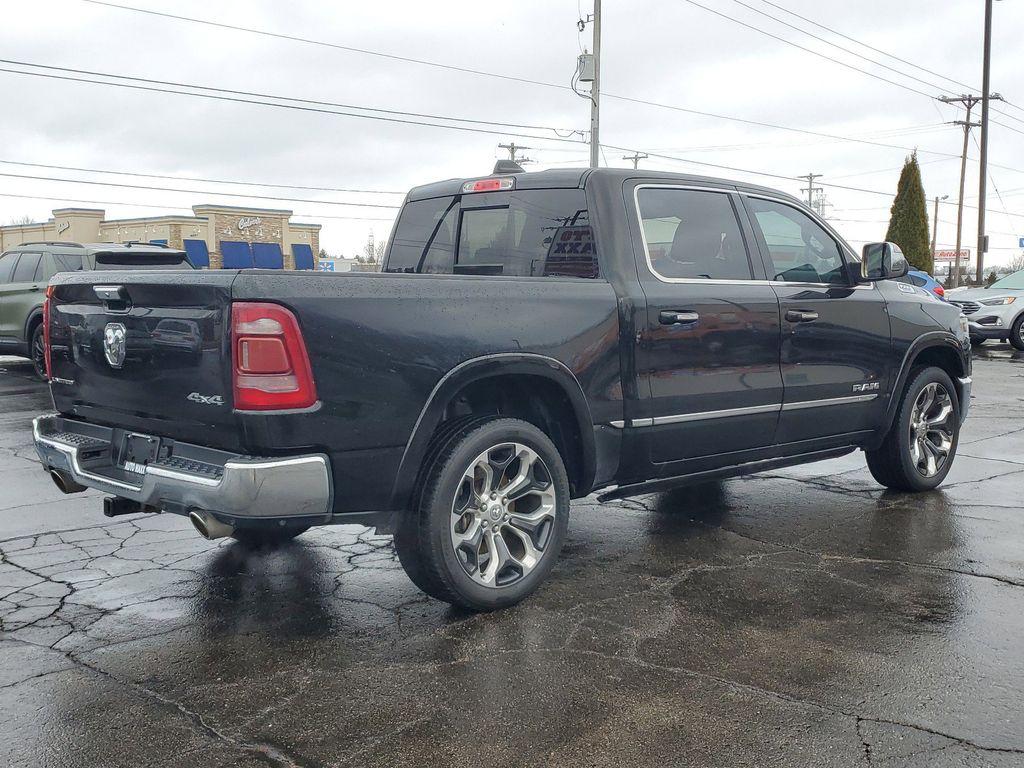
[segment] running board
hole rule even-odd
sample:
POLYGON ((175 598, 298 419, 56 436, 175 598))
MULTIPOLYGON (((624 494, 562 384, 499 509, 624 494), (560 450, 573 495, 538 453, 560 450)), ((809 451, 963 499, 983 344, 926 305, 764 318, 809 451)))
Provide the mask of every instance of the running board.
POLYGON ((650 493, 722 479, 757 473, 844 456, 856 450, 856 445, 758 461, 690 474, 658 479, 629 485, 615 487, 598 495, 598 501, 605 501, 650 493))

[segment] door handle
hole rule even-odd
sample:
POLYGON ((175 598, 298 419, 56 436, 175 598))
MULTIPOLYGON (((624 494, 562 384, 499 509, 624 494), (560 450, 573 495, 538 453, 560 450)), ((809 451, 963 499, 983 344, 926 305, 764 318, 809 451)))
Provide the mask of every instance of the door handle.
POLYGON ((29 289, 30 292, 38 292, 41 290, 39 285, 32 285, 29 289))
POLYGON ((786 320, 794 323, 805 322, 811 322, 817 320, 819 316, 816 311, 798 310, 788 310, 785 315, 786 320))
POLYGON ((699 313, 691 311, 683 311, 668 310, 659 312, 659 323, 665 325, 690 324, 696 323, 699 319, 699 313))

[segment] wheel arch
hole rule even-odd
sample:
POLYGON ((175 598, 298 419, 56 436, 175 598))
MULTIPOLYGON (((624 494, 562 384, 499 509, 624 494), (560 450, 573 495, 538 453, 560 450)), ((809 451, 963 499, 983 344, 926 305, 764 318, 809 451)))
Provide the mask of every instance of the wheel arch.
POLYGON ((431 440, 438 429, 457 408, 480 408, 480 416, 495 413, 523 418, 541 428, 555 443, 563 457, 575 498, 588 493, 593 485, 596 462, 596 449, 590 408, 581 385, 569 368, 554 358, 528 353, 509 353, 484 356, 465 361, 446 373, 435 386, 422 409, 405 448, 392 493, 392 509, 408 509, 421 467, 428 453, 431 440), (538 385, 540 391, 528 395, 522 387, 531 383, 538 385), (496 404, 512 410, 493 410, 496 404))
POLYGON ((920 337, 913 342, 905 354, 901 366, 890 394, 883 424, 879 432, 879 443, 891 428, 903 393, 913 370, 923 365, 934 366, 944 370, 953 381, 959 399, 963 393, 958 380, 968 375, 968 367, 964 359, 963 349, 958 339, 952 333, 934 332, 920 337))
POLYGON ((31 351, 32 335, 37 325, 41 324, 43 319, 43 308, 40 306, 32 309, 29 313, 24 326, 24 345, 27 355, 31 358, 31 351))

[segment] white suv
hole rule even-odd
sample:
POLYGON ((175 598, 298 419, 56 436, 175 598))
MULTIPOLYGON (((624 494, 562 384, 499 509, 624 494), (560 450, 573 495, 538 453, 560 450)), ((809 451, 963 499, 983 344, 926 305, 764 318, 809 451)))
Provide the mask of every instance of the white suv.
POLYGON ((1024 351, 1024 269, 998 280, 990 286, 981 288, 955 289, 947 293, 947 301, 960 307, 968 319, 970 336, 973 344, 979 344, 988 339, 1008 340, 1016 349, 1024 351))

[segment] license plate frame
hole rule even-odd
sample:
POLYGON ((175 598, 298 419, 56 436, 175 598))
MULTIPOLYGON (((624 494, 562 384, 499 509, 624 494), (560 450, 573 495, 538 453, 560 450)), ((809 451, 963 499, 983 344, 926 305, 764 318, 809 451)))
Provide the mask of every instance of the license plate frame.
POLYGON ((122 437, 119 466, 123 470, 139 475, 145 474, 147 465, 159 456, 160 444, 160 438, 153 436, 131 432, 126 432, 122 437))

